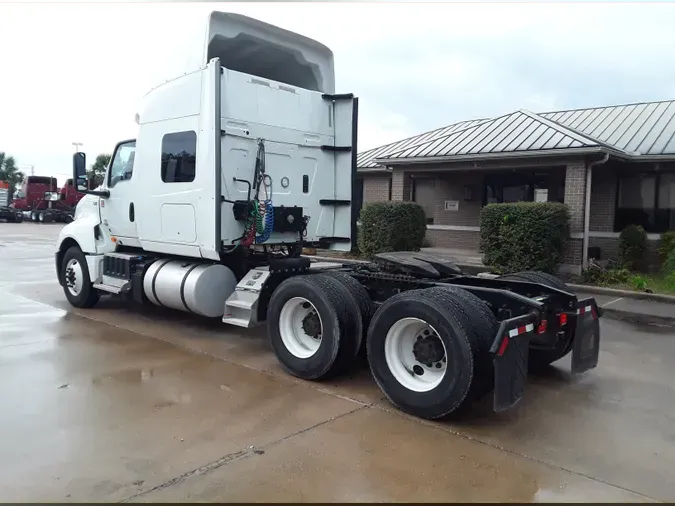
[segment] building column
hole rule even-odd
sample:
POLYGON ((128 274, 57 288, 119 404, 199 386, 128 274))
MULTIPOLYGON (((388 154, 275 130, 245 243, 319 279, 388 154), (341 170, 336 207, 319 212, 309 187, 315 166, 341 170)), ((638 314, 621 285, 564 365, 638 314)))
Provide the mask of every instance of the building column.
POLYGON ((584 226, 584 213, 586 201, 586 166, 585 162, 577 162, 567 165, 566 171, 564 203, 569 207, 570 221, 570 239, 566 244, 563 261, 563 263, 573 266, 576 273, 581 273, 584 226))
POLYGON ((392 184, 391 201, 409 201, 411 198, 412 183, 410 173, 400 170, 395 169, 392 173, 392 184))

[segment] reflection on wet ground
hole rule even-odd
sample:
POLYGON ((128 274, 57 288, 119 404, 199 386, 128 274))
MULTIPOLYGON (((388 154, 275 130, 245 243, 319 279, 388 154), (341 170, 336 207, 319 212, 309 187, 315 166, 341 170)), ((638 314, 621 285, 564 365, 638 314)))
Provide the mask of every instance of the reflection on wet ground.
POLYGON ((0 501, 502 501, 523 502, 576 501, 636 501, 672 499, 672 469, 675 464, 675 406, 672 401, 675 381, 675 335, 635 328, 605 319, 600 367, 588 374, 571 378, 565 360, 531 380, 525 400, 513 410, 497 416, 485 402, 470 415, 452 421, 426 422, 401 414, 386 401, 364 368, 329 383, 306 383, 290 377, 277 365, 261 329, 232 329, 220 323, 152 307, 129 307, 109 298, 90 311, 73 310, 65 302, 53 273, 52 246, 58 225, 0 224, 0 432, 5 435, 0 463, 0 501))

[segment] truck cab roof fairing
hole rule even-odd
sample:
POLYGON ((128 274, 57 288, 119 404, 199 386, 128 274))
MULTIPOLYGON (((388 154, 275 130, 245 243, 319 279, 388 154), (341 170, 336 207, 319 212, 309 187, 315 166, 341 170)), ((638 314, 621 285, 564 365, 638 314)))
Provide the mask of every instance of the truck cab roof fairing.
POLYGON ((202 64, 206 64, 213 58, 219 58, 222 66, 232 70, 276 81, 306 89, 331 94, 335 91, 334 60, 333 53, 329 48, 314 40, 284 29, 238 14, 215 11, 209 15, 202 64))

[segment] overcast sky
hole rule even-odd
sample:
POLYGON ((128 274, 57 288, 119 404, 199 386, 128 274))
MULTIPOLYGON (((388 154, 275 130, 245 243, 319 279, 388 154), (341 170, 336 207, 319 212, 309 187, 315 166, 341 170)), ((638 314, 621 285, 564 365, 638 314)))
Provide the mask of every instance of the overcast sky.
POLYGON ((523 107, 533 112, 675 98, 675 4, 579 3, 476 3, 472 4, 406 3, 301 3, 178 3, 0 4, 0 64, 0 150, 15 156, 22 170, 34 165, 36 174, 57 175, 61 183, 71 171, 72 142, 81 142, 91 162, 99 152, 111 152, 117 141, 136 136, 134 118, 139 99, 150 89, 175 73, 185 53, 183 37, 198 28, 210 10, 239 12, 309 36, 329 46, 335 52, 337 92, 353 92, 360 97, 359 151, 462 120, 501 115, 523 107))

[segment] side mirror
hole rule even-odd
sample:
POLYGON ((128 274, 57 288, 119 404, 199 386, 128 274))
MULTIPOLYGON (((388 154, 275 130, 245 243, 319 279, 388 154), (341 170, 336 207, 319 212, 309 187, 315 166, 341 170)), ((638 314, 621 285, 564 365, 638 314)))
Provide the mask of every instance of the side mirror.
POLYGON ((74 184, 78 191, 84 191, 88 190, 87 178, 86 169, 86 154, 82 152, 78 152, 73 155, 73 180, 74 184))

